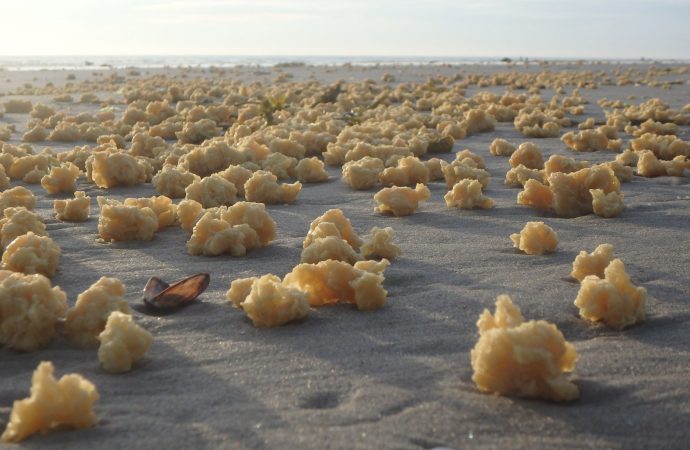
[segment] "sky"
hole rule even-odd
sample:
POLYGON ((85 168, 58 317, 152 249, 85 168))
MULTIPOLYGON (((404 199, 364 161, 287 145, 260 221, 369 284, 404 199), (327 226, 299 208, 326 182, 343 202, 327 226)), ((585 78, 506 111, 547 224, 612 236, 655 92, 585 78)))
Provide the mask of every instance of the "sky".
POLYGON ((0 0, 0 55, 279 55, 410 56, 564 57, 581 58, 661 58, 690 59, 690 0, 290 0, 0 0))

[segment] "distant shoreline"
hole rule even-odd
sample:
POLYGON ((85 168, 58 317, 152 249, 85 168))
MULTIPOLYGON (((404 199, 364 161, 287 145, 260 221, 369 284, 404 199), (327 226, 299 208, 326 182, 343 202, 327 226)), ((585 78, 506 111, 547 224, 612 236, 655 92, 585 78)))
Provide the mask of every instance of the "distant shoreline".
POLYGON ((403 66, 426 65, 455 65, 459 66, 478 65, 541 64, 547 63, 556 65, 586 63, 591 64, 690 64, 690 59, 618 58, 567 58, 545 57, 467 57, 432 56, 308 56, 292 55, 282 56, 184 55, 65 55, 63 56, 0 56, 0 69, 11 71, 69 70, 102 70, 135 68, 152 69, 194 67, 213 67, 228 68, 245 66, 264 67, 329 66, 403 66))

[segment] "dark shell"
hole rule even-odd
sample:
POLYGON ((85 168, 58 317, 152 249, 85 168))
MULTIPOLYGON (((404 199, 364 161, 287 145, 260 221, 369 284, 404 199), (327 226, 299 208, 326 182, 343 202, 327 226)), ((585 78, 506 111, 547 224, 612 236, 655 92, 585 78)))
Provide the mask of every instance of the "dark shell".
POLYGON ((143 291, 144 296, 143 300, 146 305, 152 309, 168 311, 176 309, 186 305, 190 303, 206 290, 210 280, 210 275, 207 273, 199 273, 170 284, 156 277, 151 277, 147 283, 143 291))

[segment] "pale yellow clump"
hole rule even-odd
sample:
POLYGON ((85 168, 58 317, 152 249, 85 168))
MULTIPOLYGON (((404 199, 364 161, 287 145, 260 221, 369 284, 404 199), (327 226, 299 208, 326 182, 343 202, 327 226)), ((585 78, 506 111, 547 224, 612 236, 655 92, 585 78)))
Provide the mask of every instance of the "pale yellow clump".
POLYGON ((587 275, 593 275, 604 279, 604 270, 613 259, 613 253, 614 249, 612 245, 604 243, 600 245, 590 254, 583 250, 576 257, 573 263, 573 268, 570 276, 581 282, 587 275))
POLYGON ((0 164, 0 190, 2 190, 6 189, 10 186, 10 182, 9 178, 6 173, 6 171, 4 165, 0 164))
POLYGON ((175 135, 180 143, 187 143, 198 144, 217 135, 221 130, 212 119, 205 118, 195 122, 185 122, 182 130, 175 133, 175 135))
POLYGON ((353 267, 356 269, 362 270, 368 272, 379 274, 383 274, 390 265, 390 260, 384 258, 379 261, 373 260, 366 260, 360 261, 355 263, 353 267))
POLYGON ((639 156, 639 153, 630 149, 626 149, 621 153, 615 156, 615 161, 625 166, 633 166, 637 165, 638 160, 639 156))
POLYGON ((46 151, 36 155, 32 154, 15 158, 9 167, 8 174, 11 179, 17 180, 21 179, 26 182, 32 184, 36 184, 40 182, 42 176, 48 174, 52 165, 56 164, 55 158, 46 151))
POLYGON ((163 195, 160 196, 153 196, 149 198, 127 198, 123 201, 125 206, 135 206, 139 208, 150 208, 156 214, 158 221, 158 231, 174 224, 177 216, 177 206, 173 204, 171 199, 163 195))
POLYGON ((663 165, 668 176, 674 176, 679 177, 683 176, 686 169, 690 169, 690 161, 684 156, 675 156, 672 160, 668 161, 661 161, 663 165))
POLYGON ((201 217, 204 211, 203 207, 200 203, 193 200, 183 200, 178 204, 176 213, 178 222, 180 223, 181 228, 191 234, 194 226, 201 217))
POLYGON ((16 99, 12 99, 7 101, 3 104, 5 112, 9 114, 27 114, 32 111, 33 105, 30 100, 16 99))
POLYGON ((544 169, 545 177, 548 178, 552 173, 557 172, 568 173, 575 172, 584 168, 589 167, 589 163, 586 161, 579 161, 564 155, 555 154, 550 156, 544 165, 544 169))
POLYGON ((659 160, 651 150, 643 150, 638 153, 639 157, 637 161, 637 174, 643 177, 650 178, 668 176, 682 176, 686 165, 684 156, 679 156, 670 161, 659 160))
POLYGON ((383 307, 386 301, 387 292, 382 286, 384 279, 382 274, 362 270, 342 261, 327 260, 314 264, 300 264, 294 267, 292 271, 285 276, 283 283, 288 287, 295 288, 308 294, 309 305, 318 306, 344 301, 355 304, 359 310, 371 310, 383 307))
POLYGON ((302 185, 299 181, 291 184, 284 183, 278 185, 276 176, 269 172, 260 170, 253 173, 252 177, 245 183, 244 187, 246 199, 251 202, 258 202, 268 204, 293 203, 296 199, 301 189, 302 185))
POLYGON ((30 190, 22 186, 16 186, 1 192, 0 193, 0 211, 10 207, 22 206, 29 210, 33 210, 36 204, 36 198, 30 190))
POLYGON ((610 327, 619 330, 636 323, 644 321, 646 314, 647 290, 642 287, 637 287, 633 285, 623 263, 620 259, 613 259, 604 271, 604 279, 599 278, 595 275, 587 275, 581 282, 580 289, 574 303, 579 309, 580 315, 584 318, 591 321, 601 321, 610 327))
MULTIPOLYGON (((206 211, 198 221, 194 220, 192 235, 187 243, 187 249, 190 254, 195 255, 203 254, 209 256, 214 256, 225 253, 235 256, 243 256, 247 250, 268 245, 275 237, 275 223, 261 203, 239 202, 232 206, 215 208, 206 211)), ((196 209, 193 204, 184 212, 190 216, 196 209)))
POLYGON ((301 183, 317 183, 327 181, 329 177, 328 173, 325 170, 324 163, 316 157, 314 157, 301 159, 294 169, 294 175, 301 183))
POLYGON ((195 181, 201 179, 196 175, 188 171, 166 163, 161 170, 153 177, 152 182, 157 192, 170 198, 180 198, 185 197, 185 189, 195 181))
POLYGON ((633 168, 624 165, 617 161, 609 161, 599 165, 611 169, 620 182, 628 182, 632 181, 634 174, 633 168))
POLYGON ((510 237, 515 247, 529 255, 541 255, 555 251, 558 244, 558 237, 555 231, 543 222, 528 222, 520 233, 512 234, 510 237))
POLYGON ((43 176, 41 180, 41 185, 48 194, 56 194, 62 192, 74 192, 76 189, 76 179, 80 176, 81 172, 77 166, 69 162, 68 162, 60 166, 53 167, 48 175, 43 176))
POLYGON ((442 170, 447 188, 452 189, 455 184, 464 179, 475 179, 479 181, 484 189, 487 187, 490 181, 490 175, 488 171, 477 166, 476 162, 470 158, 465 158, 461 160, 455 160, 452 164, 442 163, 442 170))
POLYGON ((31 113, 31 117, 34 118, 44 120, 49 118, 54 115, 56 111, 51 107, 41 103, 34 105, 31 113))
POLYGON ((299 159, 304 157, 306 152, 306 148, 300 143, 293 140, 277 138, 271 141, 269 145, 270 150, 275 154, 281 154, 290 157, 294 158, 299 159))
POLYGON ((575 367, 578 356, 574 346, 567 341, 555 325, 542 320, 525 322, 519 309, 506 294, 497 297, 495 315, 485 309, 477 323, 480 336, 471 353, 474 382, 480 391, 495 393, 502 395, 515 395, 523 397, 541 398, 554 401, 571 401, 579 398, 579 388, 565 377, 564 373, 571 372, 575 367))
POLYGON ((367 190, 377 185, 379 181, 379 176, 384 170, 384 164, 382 159, 366 156, 361 159, 348 162, 342 166, 342 180, 353 189, 358 190, 367 190))
POLYGON ((55 200, 53 202, 57 220, 75 222, 82 222, 88 220, 90 212, 90 204, 91 198, 86 195, 84 191, 76 191, 74 194, 74 199, 55 200))
POLYGON ((297 289, 289 287, 282 283, 279 277, 271 274, 267 274, 259 278, 254 278, 246 296, 240 303, 241 307, 256 327, 272 327, 277 326, 306 317, 310 310, 308 294, 297 289))
POLYGON ((576 217, 588 214, 593 211, 591 189, 601 189, 606 194, 613 192, 620 192, 620 182, 611 169, 600 165, 566 174, 561 172, 552 173, 548 179, 548 183, 554 195, 553 208, 557 215, 561 217, 576 217))
POLYGON ((509 160, 510 166, 514 168, 521 164, 530 169, 542 169, 544 166, 544 162, 542 153, 539 147, 535 144, 531 142, 524 142, 518 146, 518 148, 512 154, 509 160))
POLYGON ((65 323, 65 333, 69 340, 82 347, 96 346, 98 342, 98 336, 104 329, 108 318, 111 312, 118 311, 127 314, 131 313, 128 302, 124 297, 126 290, 120 279, 109 277, 102 277, 83 292, 78 295, 74 306, 67 311, 65 323))
POLYGON ((524 135, 528 137, 536 138, 559 137, 561 126, 558 120, 553 117, 548 115, 537 109, 530 111, 525 107, 514 119, 515 128, 519 130, 524 135))
POLYGON ((651 118, 640 124, 639 128, 635 129, 633 126, 632 134, 636 137, 639 137, 647 133, 658 135, 677 135, 679 131, 679 127, 674 123, 664 123, 655 121, 651 118))
MULTIPOLYGON (((329 259, 342 261, 353 264, 363 258, 344 240, 338 236, 330 235, 323 237, 315 238, 308 247, 303 248, 300 259, 300 263, 316 263, 329 259)), ((330 225, 329 223, 321 223, 317 229, 330 225)))
POLYGON ((64 375, 59 381, 54 378, 54 368, 52 362, 42 361, 35 371, 32 378, 31 394, 28 398, 14 402, 7 427, 0 438, 3 443, 20 442, 36 432, 45 433, 54 428, 65 426, 77 429, 90 427, 96 424, 97 419, 93 411, 93 403, 100 398, 94 385, 83 377, 77 374, 64 375))
POLYGON ((535 180, 541 183, 544 181, 544 170, 534 169, 530 169, 521 164, 516 167, 512 168, 507 171, 504 183, 510 186, 525 186, 528 180, 535 180))
POLYGON ((361 254, 365 259, 380 258, 384 258, 388 260, 392 260, 398 257, 402 253, 399 247, 393 243, 394 233, 391 227, 380 228, 374 226, 361 249, 361 254))
POLYGON ((517 203, 521 205, 527 205, 543 211, 548 211, 552 210, 552 205, 554 196, 552 190, 547 186, 536 180, 531 179, 526 181, 523 191, 519 192, 517 196, 517 203))
POLYGON ((491 131, 495 130, 496 119, 484 110, 478 109, 469 109, 464 115, 464 122, 467 130, 467 134, 472 134, 491 131))
POLYGON ((155 233, 158 229, 159 225, 157 215, 151 208, 125 205, 116 200, 98 196, 97 199, 100 209, 98 225, 99 238, 108 241, 152 240, 155 233))
POLYGON ((37 125, 32 128, 23 134, 22 139, 23 142, 40 142, 45 141, 48 135, 47 131, 42 125, 37 125))
POLYGON ((30 231, 25 234, 17 237, 6 247, 2 257, 2 269, 29 274, 34 274, 39 273, 52 278, 56 273, 61 253, 60 247, 48 236, 38 236, 30 231))
POLYGON ((489 150, 490 154, 498 156, 511 156, 516 149, 515 146, 504 139, 496 138, 490 143, 489 150))
POLYGON ((403 186, 414 185, 418 183, 426 184, 429 180, 429 168, 415 156, 409 156, 398 159, 396 167, 387 167, 379 176, 381 183, 384 187, 393 186, 403 186))
POLYGON ((228 181, 219 174, 215 174, 193 181, 185 190, 187 200, 194 200, 200 203, 206 208, 233 204, 237 199, 237 190, 234 184, 228 181))
POLYGON ((24 207, 9 207, 3 210, 4 217, 0 220, 0 241, 3 248, 5 248, 16 238, 29 232, 33 232, 36 236, 42 236, 46 235, 46 229, 45 225, 39 216, 35 213, 28 210, 24 207))
POLYGON ((265 159, 261 161, 261 169, 265 171, 273 173, 279 180, 289 179, 295 168, 298 162, 296 158, 286 156, 280 153, 270 153, 265 159))
MULTIPOLYGON (((0 125, 0 141, 8 141, 11 139, 11 135, 15 132, 16 132, 16 127, 13 125, 0 125)), ((0 117, 2 117, 2 115, 0 112, 0 117)))
POLYGON ((524 322, 524 318, 519 307, 512 302, 511 298, 507 295, 499 295, 496 299, 496 307, 495 312, 492 316, 491 311, 484 309, 476 324, 479 331, 480 335, 492 329, 502 329, 511 328, 519 326, 524 322))
POLYGON ((255 277, 248 277, 246 278, 239 278, 232 281, 230 288, 226 293, 226 298, 232 303, 234 307, 241 308, 241 303, 246 299, 250 292, 253 284, 259 278, 255 277))
POLYGON ((359 251, 362 241, 355 231, 350 220, 346 217, 341 209, 330 209, 320 216, 313 220, 303 242, 303 248, 307 248, 315 239, 330 236, 336 236, 345 240, 355 251, 359 251), (322 225, 332 223, 332 227, 326 227, 322 225), (333 227, 335 231, 331 231, 333 227))
POLYGON ((659 158, 665 160, 670 160, 678 156, 690 156, 690 143, 672 135, 658 135, 650 133, 646 133, 636 139, 632 139, 629 144, 634 151, 650 150, 659 158))
POLYGON ((237 195, 243 197, 245 196, 244 186, 246 182, 252 175, 252 171, 242 166, 238 165, 231 165, 224 170, 217 173, 228 181, 234 184, 237 189, 237 195))
POLYGON ((482 156, 468 149, 464 149, 456 153, 453 162, 450 164, 468 164, 473 167, 481 169, 486 169, 486 165, 484 160, 482 156))
POLYGON ((418 209, 420 201, 427 201, 430 197, 430 192, 427 186, 420 183, 416 185, 415 189, 407 187, 394 187, 384 188, 373 196, 377 204, 375 210, 384 214, 389 213, 397 217, 402 216, 411 215, 418 209))
POLYGON ((147 167, 144 162, 124 152, 118 152, 100 151, 92 154, 87 161, 91 168, 90 173, 91 177, 96 185, 101 188, 110 188, 118 186, 132 186, 144 183, 147 179, 147 167))
POLYGON ((452 190, 445 194, 444 199, 448 207, 457 207, 463 209, 489 209, 493 207, 494 201, 490 198, 483 195, 481 183, 477 180, 463 179, 454 185, 452 190))
POLYGON ((429 160, 423 161, 429 171, 429 181, 436 181, 444 179, 443 169, 443 165, 444 161, 439 158, 430 158, 429 160))
POLYGON ((561 141, 565 143, 571 150, 578 152, 585 152, 602 151, 607 149, 609 143, 609 139, 601 130, 595 129, 587 129, 577 132, 579 133, 571 132, 566 133, 561 137, 561 141))
POLYGON ((261 203, 247 202, 241 201, 230 207, 222 207, 217 209, 219 217, 232 225, 243 224, 249 225, 257 234, 262 245, 268 245, 275 237, 276 224, 267 211, 265 205, 261 203))
POLYGON ((187 243, 188 254, 195 255, 217 256, 225 253, 235 256, 244 256, 248 250, 261 246, 257 233, 247 224, 232 225, 224 220, 220 219, 214 218, 212 213, 205 213, 194 227, 192 236, 187 243))
POLYGON ((578 129, 581 130, 587 130, 595 128, 596 124, 595 125, 595 120, 593 117, 589 117, 578 125, 578 129))
POLYGON ((616 217, 620 215, 624 207, 623 198, 623 194, 615 191, 605 194, 602 189, 593 189, 589 191, 592 196, 592 206, 594 214, 601 217, 610 218, 616 217))
POLYGON ((246 162, 246 156, 226 143, 216 142, 205 143, 204 146, 196 147, 180 157, 178 164, 178 168, 191 172, 201 177, 207 176, 222 170, 233 164, 240 164, 246 162))
POLYGON ((131 315, 116 311, 109 314, 104 330, 97 336, 100 343, 98 351, 98 358, 104 370, 111 373, 122 373, 130 371, 134 363, 143 357, 150 347, 154 337, 147 331, 134 322, 131 315))
POLYGON ((39 274, 29 275, 0 269, 0 345, 20 351, 34 351, 49 344, 56 334, 55 326, 59 318, 63 316, 67 308, 66 294, 58 287, 52 287, 49 278, 39 274))

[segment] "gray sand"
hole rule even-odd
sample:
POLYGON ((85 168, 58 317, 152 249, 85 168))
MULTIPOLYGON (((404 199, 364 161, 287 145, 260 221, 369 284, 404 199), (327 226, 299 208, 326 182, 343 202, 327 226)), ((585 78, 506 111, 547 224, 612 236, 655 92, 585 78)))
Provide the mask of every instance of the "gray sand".
MULTIPOLYGON (((211 284, 199 302, 173 315, 154 317, 135 310, 135 319, 156 337, 144 362, 126 375, 110 375, 100 370, 95 351, 82 351, 57 340, 48 348, 27 355, 0 348, 0 429, 4 429, 14 400, 27 396, 32 372, 41 360, 53 361, 58 376, 76 371, 95 383, 102 397, 96 404, 99 426, 85 430, 33 436, 23 443, 28 448, 311 448, 315 449, 430 448, 683 448, 690 446, 690 284, 690 178, 635 179, 622 185, 626 209, 618 219, 603 219, 592 215, 564 220, 515 204, 519 190, 502 185, 509 160, 488 155, 488 144, 497 136, 518 144, 527 140, 509 123, 500 123, 495 131, 456 141, 455 151, 468 148, 484 156, 493 179, 485 193, 497 202, 488 212, 447 209, 442 197, 447 190, 442 182, 430 183, 432 197, 415 215, 404 218, 385 217, 374 212, 373 191, 353 192, 340 179, 340 170, 331 168, 328 183, 307 185, 294 205, 268 207, 278 225, 277 238, 271 245, 240 258, 188 256, 185 249, 186 233, 175 227, 159 233, 152 242, 97 243, 97 196, 138 197, 155 195, 151 186, 102 190, 80 181, 79 187, 93 198, 92 217, 85 225, 55 221, 51 201, 39 186, 27 186, 39 196, 38 211, 63 253, 55 283, 67 292, 71 305, 78 294, 103 275, 119 277, 127 285, 130 304, 138 309, 141 290, 150 275, 172 280, 203 270, 211 273, 211 284), (376 312, 360 312, 347 305, 318 308, 303 322, 271 329, 255 329, 245 315, 228 304, 223 296, 234 278, 271 273, 283 276, 298 262, 303 238, 311 220, 331 208, 340 207, 362 235, 375 226, 393 226, 402 254, 386 272, 387 306, 376 312), (582 393, 580 401, 567 405, 481 394, 471 381, 470 351, 477 339, 475 323, 483 308, 492 308, 496 295, 509 293, 528 319, 544 319, 556 324, 581 355, 573 376, 582 393), (581 320, 573 303, 579 284, 568 279, 573 259, 580 250, 590 251, 603 242, 612 243, 635 283, 649 289, 648 321, 619 333, 581 320), (545 256, 528 256, 514 251, 508 236, 534 220, 543 220, 557 231, 560 241, 557 253, 545 256)), ((581 91, 589 100, 584 117, 605 118, 595 99, 605 97, 638 103, 649 97, 660 97, 676 108, 690 102, 690 87, 686 83, 670 89, 628 86, 581 91)), ((64 83, 65 72, 0 73, 0 92, 37 77, 37 86, 48 80, 64 83)), ((593 161, 613 160, 614 153, 573 154, 557 139, 535 140, 547 156, 558 152, 593 161)), ((315 69, 320 79, 378 78, 384 70, 340 69, 336 73, 315 69)), ((419 67, 406 69, 398 76, 418 82, 437 72, 450 73, 458 69, 419 67)), ((6 114, 0 123, 17 123, 21 131, 28 115, 6 114)), ((682 127, 681 139, 690 140, 690 127, 682 127)), ((463 68, 488 72, 497 68, 463 68)))

